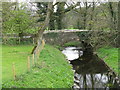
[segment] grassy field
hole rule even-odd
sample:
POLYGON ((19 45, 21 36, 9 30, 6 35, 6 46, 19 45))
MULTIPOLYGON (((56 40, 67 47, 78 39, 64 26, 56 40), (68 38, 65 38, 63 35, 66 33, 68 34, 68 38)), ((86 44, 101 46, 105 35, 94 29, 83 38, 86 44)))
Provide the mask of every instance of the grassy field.
MULTIPOLYGON (((103 59, 104 59, 107 64, 117 73, 118 73, 118 48, 100 48, 98 51, 98 55, 103 59)), ((119 71, 120 71, 120 70, 119 69, 119 71)))
POLYGON ((0 43, 0 90, 2 87, 2 47, 0 43))
POLYGON ((33 47, 34 46, 26 45, 11 46, 7 46, 3 45, 2 48, 2 82, 9 81, 7 80, 13 79, 12 65, 14 62, 15 66, 16 72, 17 75, 21 75, 22 73, 26 72, 27 66, 27 58, 31 51, 33 47))
POLYGON ((11 88, 9 87, 25 88, 23 87, 28 88, 70 88, 73 84, 73 71, 70 69, 72 68, 67 61, 66 59, 65 61, 65 56, 57 49, 48 45, 45 45, 44 49, 43 50, 40 54, 40 59, 39 59, 37 64, 36 67, 35 67, 29 72, 20 76, 16 81, 12 80, 8 82, 5 82, 3 85, 3 89, 4 87, 11 88))

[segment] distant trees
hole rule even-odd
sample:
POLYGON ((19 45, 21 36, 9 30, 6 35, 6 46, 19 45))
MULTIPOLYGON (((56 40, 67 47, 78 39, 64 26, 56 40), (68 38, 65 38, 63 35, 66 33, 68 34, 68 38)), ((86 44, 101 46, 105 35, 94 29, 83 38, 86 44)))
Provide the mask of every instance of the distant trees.
MULTIPOLYGON (((18 8, 18 3, 14 3, 6 2, 7 3, 3 3, 3 33, 18 33, 20 37, 22 37, 24 33, 30 33, 36 31, 37 37, 43 36, 42 35, 42 34, 46 29, 53 30, 58 30, 70 28, 80 29, 95 30, 112 31, 114 32, 111 32, 115 34, 111 42, 114 41, 116 41, 116 32, 113 31, 116 30, 117 30, 118 18, 117 20, 118 15, 117 14, 118 10, 117 7, 118 3, 116 2, 108 2, 104 3, 96 2, 79 2, 75 3, 73 2, 69 4, 67 3, 69 2, 56 2, 54 5, 51 1, 51 4, 48 5, 48 2, 37 2, 37 6, 39 9, 37 12, 38 16, 39 14, 39 19, 30 15, 30 12, 27 11, 26 8, 23 8, 24 6, 23 4, 22 8, 23 9, 17 9, 21 7, 19 6, 18 8), (36 18, 38 23, 35 22, 34 18, 36 18), (37 30, 35 29, 37 26, 37 30), (73 27, 72 25, 73 23, 73 27), (38 28, 39 26, 39 30, 38 28)), ((94 38, 94 43, 95 42, 98 42, 100 38, 100 36, 96 33, 94 33, 92 39, 94 38), (97 37, 95 38, 93 37, 97 37)), ((101 38, 105 41, 107 41, 107 39, 102 37, 101 38)))
MULTIPOLYGON (((75 22, 75 20, 71 21, 70 21, 70 22, 76 23, 74 27, 76 27, 80 29, 90 29, 88 30, 95 29, 103 30, 108 29, 117 29, 117 8, 116 10, 117 3, 113 3, 113 2, 106 3, 86 2, 81 2, 77 3, 67 4, 67 2, 58 2, 53 5, 52 6, 50 17, 50 21, 48 27, 48 29, 52 30, 57 29, 57 30, 60 29, 67 28, 65 27, 64 27, 66 23, 67 22, 72 19, 71 18, 71 16, 73 20, 75 16, 69 15, 70 13, 68 14, 69 11, 74 11, 78 13, 79 14, 75 17, 78 17, 78 20, 75 22), (66 19, 64 18, 70 17, 69 19, 66 19), (67 21, 65 22, 63 21, 64 19, 67 21)), ((10 16, 13 12, 17 7, 17 3, 6 3, 6 6, 4 2, 3 5, 3 22, 7 21, 5 20, 9 20, 14 16, 10 16), (8 17, 12 17, 10 18, 8 17)), ((46 2, 38 2, 37 5, 37 7, 40 9, 37 11, 39 15, 38 23, 39 22, 43 23, 41 25, 41 26, 43 25, 45 18, 47 14, 47 8, 48 3, 46 2)), ((27 14, 29 14, 29 13, 25 11, 24 17, 26 13, 27 14)), ((17 11, 14 11, 14 15, 15 17, 15 12, 18 13, 17 11)), ((29 17, 31 18, 33 18, 28 15, 29 17)), ((24 12, 22 11, 18 10, 21 12, 24 12)), ((7 26, 6 30, 8 28, 7 26)))
MULTIPOLYGON (((78 13, 78 15, 76 15, 76 17, 71 15, 73 13, 65 13, 64 18, 63 24, 66 24, 68 22, 73 22, 77 24, 73 24, 78 26, 74 26, 74 27, 78 27, 78 29, 81 29, 94 30, 92 29, 97 30, 111 30, 109 29, 114 30, 112 29, 116 30, 117 26, 117 4, 119 3, 115 2, 105 2, 107 3, 99 2, 79 2, 79 4, 77 4, 77 6, 73 9, 70 10, 77 12, 75 13, 78 13), (79 20, 76 20, 76 23, 74 20, 74 18, 77 18, 78 17, 79 20), (68 18, 69 16, 69 20, 68 18)), ((67 26, 64 28, 68 28, 69 26, 64 25, 67 26)))
POLYGON ((63 26, 62 21, 64 13, 65 15, 64 9, 65 11, 64 5, 65 7, 65 2, 59 2, 57 6, 56 16, 57 18, 56 17, 57 29, 60 30, 61 30, 63 26))
POLYGON ((117 30, 117 14, 118 14, 116 9, 118 8, 114 8, 117 6, 117 3, 115 3, 109 2, 108 5, 110 15, 110 19, 111 23, 110 24, 110 28, 113 30, 117 30))
MULTIPOLYGON (((37 5, 37 7, 40 9, 36 12, 38 12, 39 16, 38 22, 43 23, 45 19, 47 14, 48 2, 38 2, 37 5)), ((55 22, 54 9, 53 11, 54 7, 53 5, 51 9, 50 20, 49 24, 47 28, 50 30, 54 30, 55 29, 55 25, 54 20, 55 22)))
POLYGON ((65 14, 77 7, 79 3, 75 3, 75 4, 68 5, 67 2, 59 2, 57 5, 57 11, 55 12, 57 19, 56 17, 57 29, 59 30, 63 29, 64 25, 63 20, 63 16, 64 18, 65 14), (65 7, 66 5, 66 9, 65 7))
MULTIPOLYGON (((65 14, 66 13, 73 9, 77 6, 77 4, 68 6, 67 7, 66 9, 65 6, 66 4, 67 6, 66 2, 58 2, 56 3, 52 6, 52 8, 50 18, 50 20, 48 29, 51 30, 55 30, 55 29, 59 30, 63 29, 64 26, 62 21, 65 14)), ((39 2, 37 3, 38 9, 39 7, 38 13, 40 17, 41 18, 37 21, 41 22, 45 20, 45 18, 47 11, 46 13, 47 6, 47 2, 39 2)))
MULTIPOLYGON (((52 5, 51 11, 49 24, 48 25, 48 29, 51 30, 57 29, 58 30, 70 28, 80 29, 95 30, 100 30, 104 32, 101 33, 97 32, 92 33, 91 36, 90 40, 94 47, 95 46, 100 45, 99 43, 102 41, 108 44, 108 45, 112 43, 116 44, 116 33, 114 33, 114 29, 115 30, 117 30, 117 21, 118 23, 117 16, 117 2, 105 2, 107 3, 99 2, 79 2, 75 3, 67 4, 67 2, 59 2, 54 5, 52 5), (105 32, 103 31, 111 31, 109 32, 113 31, 112 34, 109 34, 105 32), (72 24, 75 26, 71 27, 71 25, 72 24), (108 40, 111 39, 112 41, 108 40), (105 37, 103 36, 106 35, 105 37), (113 38, 110 38, 111 37, 113 38)), ((38 3, 40 10, 37 12, 40 13, 40 22, 44 21, 47 13, 46 11, 47 7, 47 4, 42 2, 43 3, 38 3)), ((102 44, 103 46, 103 43, 102 44)))
MULTIPOLYGON (((88 37, 85 33, 85 37, 89 40, 86 40, 93 45, 93 46, 97 48, 96 49, 102 46, 103 45, 109 45, 109 46, 111 45, 116 46, 117 44, 117 38, 118 38, 116 30, 117 30, 117 24, 118 20, 117 18, 118 14, 117 16, 118 11, 117 6, 118 6, 117 4, 119 3, 115 2, 105 2, 107 3, 99 2, 80 2, 79 6, 76 8, 72 10, 78 13, 78 15, 76 15, 76 17, 74 16, 69 15, 73 13, 66 14, 64 18, 68 19, 65 22, 64 20, 64 24, 68 22, 73 22, 78 24, 78 29, 81 28, 79 29, 95 30, 95 32, 89 32, 90 34, 89 39, 88 37), (77 17, 80 19, 75 21, 73 20, 77 17), (69 19, 66 18, 69 17, 69 19), (74 18, 71 18, 72 17, 74 18)), ((76 25, 75 23, 74 25, 76 25)))
POLYGON ((34 30, 32 30, 34 27, 35 23, 34 19, 30 16, 30 12, 29 12, 24 9, 18 9, 16 8, 16 3, 4 2, 3 7, 3 33, 15 33, 19 34, 19 38, 20 36, 22 40, 22 38, 24 33, 30 33, 34 30), (14 5, 15 7, 13 7, 14 5))

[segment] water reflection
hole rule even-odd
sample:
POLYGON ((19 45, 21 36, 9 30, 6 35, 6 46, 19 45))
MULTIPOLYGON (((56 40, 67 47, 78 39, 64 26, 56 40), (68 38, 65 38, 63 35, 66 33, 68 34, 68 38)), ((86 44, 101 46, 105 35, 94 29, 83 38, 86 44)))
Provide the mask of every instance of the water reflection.
POLYGON ((73 60, 79 58, 79 56, 82 56, 83 52, 81 50, 79 54, 78 50, 75 50, 78 48, 74 47, 66 47, 68 48, 64 48, 66 49, 61 52, 64 53, 67 57, 68 60, 73 60))
POLYGON ((113 78, 107 73, 91 74, 79 74, 75 73, 74 78, 75 78, 74 83, 73 89, 74 88, 111 88, 109 87, 113 88, 118 87, 117 84, 116 80, 114 79, 116 78, 113 78))
POLYGON ((96 55, 90 54, 88 56, 88 53, 83 53, 82 51, 80 52, 76 50, 76 47, 69 47, 62 51, 64 52, 63 53, 68 57, 66 58, 70 61, 70 65, 71 63, 73 67, 73 70, 75 70, 74 75, 74 83, 73 87, 74 89, 87 88, 101 88, 108 89, 108 90, 112 88, 119 88, 119 81, 113 71, 112 73, 110 70, 102 60, 95 54, 96 55))

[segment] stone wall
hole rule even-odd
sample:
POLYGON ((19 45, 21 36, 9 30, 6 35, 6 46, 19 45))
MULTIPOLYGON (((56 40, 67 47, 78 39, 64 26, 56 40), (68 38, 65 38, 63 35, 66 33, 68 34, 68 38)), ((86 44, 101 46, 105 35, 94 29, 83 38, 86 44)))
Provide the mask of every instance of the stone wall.
POLYGON ((51 33, 47 33, 43 35, 43 39, 44 38, 46 43, 54 45, 63 45, 68 42, 77 41, 79 41, 79 37, 77 33, 75 32, 61 32, 57 33, 53 32, 51 33))

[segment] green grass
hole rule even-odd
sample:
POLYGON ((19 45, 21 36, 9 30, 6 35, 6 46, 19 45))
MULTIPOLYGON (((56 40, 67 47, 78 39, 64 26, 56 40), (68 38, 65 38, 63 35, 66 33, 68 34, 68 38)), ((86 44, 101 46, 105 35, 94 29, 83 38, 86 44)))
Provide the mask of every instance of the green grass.
POLYGON ((29 72, 23 75, 22 75, 15 81, 12 80, 3 84, 3 87, 7 87, 7 88, 11 87, 28 88, 70 88, 73 84, 73 70, 72 72, 71 67, 67 61, 66 59, 65 61, 65 56, 57 49, 51 46, 47 45, 46 44, 43 50, 40 54, 40 59, 39 59, 37 64, 36 67, 35 67, 29 72))
MULTIPOLYGON (((1 90, 2 86, 2 47, 0 43, 0 90, 1 90)), ((0 41, 1 43, 1 39, 0 41)))
POLYGON ((72 41, 70 42, 66 43, 62 46, 68 47, 69 46, 80 46, 80 42, 78 41, 72 41))
POLYGON ((34 46, 26 45, 11 46, 7 46, 3 45, 2 48, 2 82, 9 81, 7 80, 13 79, 12 65, 14 62, 15 66, 16 72, 17 75, 21 75, 21 74, 26 72, 27 68, 27 58, 31 51, 33 47, 34 46))
POLYGON ((118 73, 118 48, 108 48, 104 47, 106 48, 101 48, 98 50, 98 54, 103 60, 104 58, 104 60, 108 65, 109 66, 117 73, 118 73))

